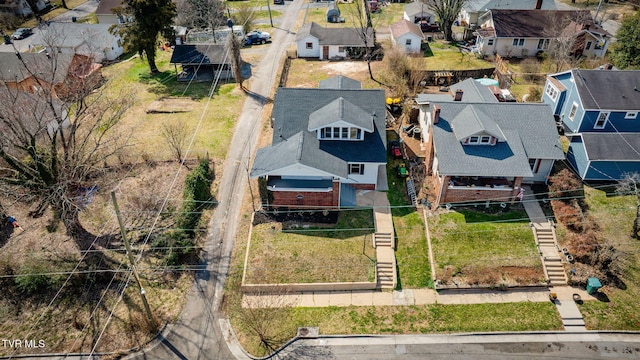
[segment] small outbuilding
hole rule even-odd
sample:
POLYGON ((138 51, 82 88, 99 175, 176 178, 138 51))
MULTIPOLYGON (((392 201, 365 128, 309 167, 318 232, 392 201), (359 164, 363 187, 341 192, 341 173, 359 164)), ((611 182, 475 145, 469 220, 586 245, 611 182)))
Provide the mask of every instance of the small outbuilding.
POLYGON ((424 36, 419 26, 418 25, 407 20, 402 20, 391 25, 390 26, 391 37, 393 45, 404 49, 408 54, 421 52, 421 46, 424 36))
POLYGON ((229 58, 225 58, 225 49, 224 45, 209 44, 207 45, 176 45, 170 61, 175 67, 178 81, 195 81, 200 82, 211 81, 216 78, 224 80, 233 78, 232 66, 229 58), (178 63, 181 67, 181 71, 178 71, 178 63))

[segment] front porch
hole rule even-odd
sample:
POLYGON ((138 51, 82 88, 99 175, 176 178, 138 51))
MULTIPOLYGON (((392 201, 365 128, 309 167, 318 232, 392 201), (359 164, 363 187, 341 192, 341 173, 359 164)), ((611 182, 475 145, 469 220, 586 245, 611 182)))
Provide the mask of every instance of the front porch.
POLYGON ((515 201, 521 189, 522 177, 507 178, 505 177, 480 177, 458 176, 447 176, 439 178, 434 178, 439 190, 438 200, 435 205, 450 203, 460 203, 480 201, 503 202, 511 202, 515 201))

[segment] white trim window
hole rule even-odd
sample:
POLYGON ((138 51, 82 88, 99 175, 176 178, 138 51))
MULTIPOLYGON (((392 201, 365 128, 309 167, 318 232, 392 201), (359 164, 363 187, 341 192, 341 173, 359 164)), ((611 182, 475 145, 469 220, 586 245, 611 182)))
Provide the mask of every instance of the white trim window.
POLYGON ((487 39, 487 46, 493 46, 494 44, 494 38, 491 38, 487 39))
POLYGON ((559 94, 559 90, 558 90, 549 82, 546 87, 545 92, 554 102, 557 100, 559 94))
POLYGON ((364 174, 364 170, 365 164, 359 163, 350 163, 352 164, 348 164, 348 174, 357 174, 361 175, 364 174))
POLYGON ((624 119, 630 120, 630 119, 632 120, 637 118, 638 112, 636 111, 632 112, 626 112, 624 119))
POLYGON ((517 47, 523 47, 525 43, 525 39, 523 38, 514 38, 512 42, 512 46, 517 47))
POLYGON ((537 47, 538 50, 545 50, 549 48, 549 39, 539 39, 537 47))
POLYGON ((311 42, 306 42, 305 47, 306 45, 306 49, 313 49, 313 43, 311 42))
POLYGON ((572 121, 573 121, 576 115, 578 109, 578 105, 575 101, 573 104, 569 115, 569 119, 572 121))
POLYGON ((346 127, 324 127, 319 130, 319 139, 325 139, 348 140, 362 140, 363 136, 362 129, 358 128, 346 127))
POLYGON ((479 136, 470 136, 465 142, 465 144, 476 145, 490 145, 492 142, 492 137, 488 135, 481 135, 483 136, 477 135, 479 136))
POLYGON ((610 112, 606 111, 602 111, 604 112, 600 112, 596 121, 594 125, 594 129, 602 129, 605 127, 610 114, 610 112))

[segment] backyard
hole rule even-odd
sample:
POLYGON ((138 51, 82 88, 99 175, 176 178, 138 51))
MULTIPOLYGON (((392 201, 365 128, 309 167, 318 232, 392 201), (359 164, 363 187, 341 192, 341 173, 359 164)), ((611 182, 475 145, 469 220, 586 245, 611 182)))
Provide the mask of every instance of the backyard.
POLYGON ((544 284, 544 276, 540 259, 526 213, 519 207, 511 206, 516 209, 506 211, 496 210, 492 213, 484 213, 481 207, 477 209, 460 209, 442 214, 428 219, 431 235, 438 285, 450 285, 462 287, 472 286, 491 287, 538 285, 544 284))
POLYGON ((345 282, 375 282, 375 250, 372 245, 372 237, 374 232, 373 215, 372 210, 352 210, 346 209, 339 212, 336 224, 321 224, 304 221, 286 222, 267 221, 254 226, 251 233, 251 239, 247 263, 246 282, 251 284, 280 283, 345 282))

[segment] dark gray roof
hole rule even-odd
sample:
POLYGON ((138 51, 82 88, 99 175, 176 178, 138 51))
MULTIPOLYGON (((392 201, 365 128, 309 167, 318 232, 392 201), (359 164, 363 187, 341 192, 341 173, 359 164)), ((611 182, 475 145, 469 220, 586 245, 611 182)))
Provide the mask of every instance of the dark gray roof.
POLYGON ((477 81, 472 78, 467 78, 467 79, 452 85, 449 87, 452 94, 454 94, 457 89, 463 90, 462 102, 480 102, 497 103, 498 101, 495 96, 487 86, 483 85, 477 81))
POLYGON ((313 112, 309 115, 308 130, 313 131, 333 124, 339 121, 343 121, 354 125, 363 129, 368 132, 374 132, 373 119, 372 115, 361 108, 353 104, 341 97, 338 98, 319 109, 313 112))
POLYGON ((404 11, 408 16, 412 16, 418 14, 424 13, 428 13, 434 15, 435 17, 435 15, 431 9, 430 11, 429 5, 419 0, 410 3, 404 6, 404 11))
POLYGON ((367 29, 367 45, 360 34, 361 29, 355 28, 326 28, 314 22, 312 22, 302 26, 297 35, 296 39, 301 39, 309 35, 316 37, 319 41, 320 45, 356 46, 373 46, 373 30, 370 28, 367 29))
POLYGON ((564 159, 564 154, 561 148, 551 109, 545 104, 499 103, 479 103, 443 102, 439 104, 441 108, 440 121, 433 126, 433 138, 440 171, 444 175, 469 176, 519 176, 528 177, 532 176, 528 161, 529 158, 544 159, 564 159), (457 138, 452 127, 452 120, 469 108, 473 108, 476 113, 483 113, 488 119, 492 119, 504 135, 506 142, 499 142, 495 146, 472 145, 463 146, 457 138))
MULTIPOLYGON (((493 9, 507 9, 518 10, 535 9, 535 7, 537 0, 467 0, 463 6, 468 12, 481 12, 493 9)), ((557 9, 555 1, 551 0, 544 0, 541 5, 541 10, 555 10, 557 9)))
POLYGON ((215 64, 230 63, 230 58, 225 59, 225 55, 226 53, 224 45, 210 44, 202 45, 176 45, 171 58, 170 63, 175 63, 195 65, 201 64, 202 65, 208 65, 215 64))
POLYGON ((9 52, 0 52, 0 81, 13 82, 19 82, 31 76, 31 72, 38 78, 53 84, 61 83, 67 78, 68 72, 73 60, 73 54, 68 54, 58 53, 50 57, 43 53, 20 53, 21 60, 15 53, 9 52))
POLYGON ((640 133, 583 133, 582 136, 584 145, 588 156, 590 160, 640 161, 640 133))
POLYGON ((580 19, 581 23, 588 24, 593 31, 598 28, 594 23, 588 10, 491 10, 490 12, 494 23, 495 32, 497 37, 550 38, 549 27, 553 24, 562 24, 571 25, 570 20, 580 19))
POLYGON ((312 133, 304 131, 300 131, 294 135, 271 146, 261 148, 257 151, 253 166, 251 171, 250 176, 255 177, 266 175, 275 170, 283 168, 290 165, 299 164, 320 170, 332 175, 346 178, 348 169, 347 162, 327 152, 318 151, 320 140, 312 133))
POLYGON ((607 70, 572 70, 573 77, 584 108, 585 109, 620 110, 640 110, 640 70, 619 71, 607 70))
POLYGON ((279 88, 274 99, 274 106, 272 114, 274 126, 272 145, 258 150, 250 176, 261 176, 275 170, 291 165, 299 163, 342 177, 347 177, 347 162, 373 162, 386 163, 385 100, 384 90, 376 89, 347 90, 341 89, 279 88), (364 132, 364 141, 318 140, 315 132, 308 131, 310 115, 340 98, 360 108, 370 121, 372 115, 375 114, 373 121, 373 133, 364 132))
POLYGON ((341 75, 340 75, 319 81, 319 88, 324 89, 361 89, 362 87, 361 82, 341 75))

